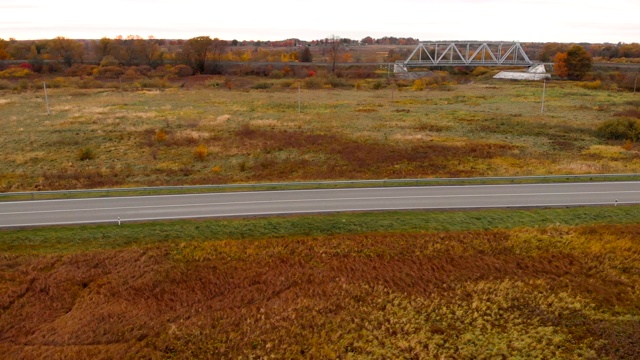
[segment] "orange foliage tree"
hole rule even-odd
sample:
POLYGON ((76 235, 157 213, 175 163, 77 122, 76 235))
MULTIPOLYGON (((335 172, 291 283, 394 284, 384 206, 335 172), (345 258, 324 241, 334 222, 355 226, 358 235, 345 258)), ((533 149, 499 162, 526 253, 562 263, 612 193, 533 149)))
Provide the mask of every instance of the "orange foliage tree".
POLYGON ((564 78, 568 77, 567 58, 567 53, 563 52, 562 52, 555 54, 554 61, 554 73, 558 76, 564 78))

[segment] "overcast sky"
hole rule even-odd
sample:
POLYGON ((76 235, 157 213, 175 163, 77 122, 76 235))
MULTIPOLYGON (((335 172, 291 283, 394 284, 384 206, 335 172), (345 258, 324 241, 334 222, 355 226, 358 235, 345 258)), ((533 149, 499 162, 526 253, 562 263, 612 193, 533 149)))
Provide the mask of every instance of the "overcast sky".
POLYGON ((109 0, 105 1, 69 0, 0 0, 0 38, 15 38, 20 40, 49 39, 58 36, 77 39, 95 39, 129 35, 173 39, 184 39, 204 35, 229 40, 280 40, 291 38, 310 40, 325 38, 332 35, 359 40, 367 36, 378 37, 388 36, 417 38, 421 40, 480 40, 538 42, 640 42, 640 0, 380 0, 358 1, 336 0, 307 1, 295 0, 245 1, 193 0, 109 0))

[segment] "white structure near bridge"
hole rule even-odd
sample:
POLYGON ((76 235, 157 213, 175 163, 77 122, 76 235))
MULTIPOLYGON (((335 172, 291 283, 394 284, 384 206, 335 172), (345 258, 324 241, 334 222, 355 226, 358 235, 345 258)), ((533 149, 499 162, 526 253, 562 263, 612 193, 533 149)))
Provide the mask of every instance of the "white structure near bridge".
POLYGON ((547 73, 544 65, 542 64, 532 67, 525 71, 502 71, 494 76, 493 78, 496 79, 521 80, 539 81, 542 80, 550 79, 551 75, 547 73))

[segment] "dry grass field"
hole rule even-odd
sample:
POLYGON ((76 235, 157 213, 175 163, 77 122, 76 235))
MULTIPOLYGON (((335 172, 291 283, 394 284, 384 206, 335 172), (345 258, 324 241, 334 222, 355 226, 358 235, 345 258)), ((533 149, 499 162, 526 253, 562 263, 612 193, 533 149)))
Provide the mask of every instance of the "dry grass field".
POLYGON ((353 80, 309 78, 301 81, 301 113, 298 108, 297 80, 283 79, 206 77, 182 83, 126 83, 121 93, 115 83, 99 88, 85 89, 82 80, 54 79, 55 88, 48 89, 51 115, 47 115, 43 90, 34 81, 23 91, 0 90, 0 149, 0 191, 254 182, 350 179, 494 176, 640 172, 640 154, 634 144, 607 143, 595 136, 595 129, 603 122, 639 104, 633 93, 586 89, 570 82, 547 83, 546 112, 541 114, 542 83, 533 82, 499 82, 480 77, 463 84, 443 82, 422 87, 386 85, 384 80, 353 80))
MULTIPOLYGON (((179 358, 249 359, 254 358, 318 359, 337 358, 487 359, 502 358, 586 359, 633 359, 640 353, 640 226, 632 225, 593 225, 439 232, 377 232, 235 240, 191 240, 188 235, 163 243, 67 253, 45 250, 46 240, 36 240, 30 245, 43 248, 44 253, 27 248, 0 254, 0 351, 4 359, 45 358, 179 358)), ((468 218, 483 217, 481 213, 469 213, 468 218)))

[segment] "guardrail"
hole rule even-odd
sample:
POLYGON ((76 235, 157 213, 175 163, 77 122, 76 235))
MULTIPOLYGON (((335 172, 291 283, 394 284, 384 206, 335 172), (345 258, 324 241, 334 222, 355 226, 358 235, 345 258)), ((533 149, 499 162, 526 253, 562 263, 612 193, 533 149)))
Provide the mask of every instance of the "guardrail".
POLYGON ((380 187, 403 186, 453 185, 476 184, 532 182, 546 182, 593 181, 597 180, 606 181, 640 180, 640 174, 635 173, 631 174, 599 174, 577 175, 554 175, 532 176, 504 177, 445 178, 397 179, 325 181, 267 183, 206 185, 121 188, 42 191, 22 192, 8 192, 0 193, 0 200, 33 200, 40 198, 93 197, 121 196, 125 194, 143 195, 145 194, 215 192, 251 190, 310 189, 349 187, 380 187))

